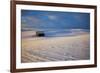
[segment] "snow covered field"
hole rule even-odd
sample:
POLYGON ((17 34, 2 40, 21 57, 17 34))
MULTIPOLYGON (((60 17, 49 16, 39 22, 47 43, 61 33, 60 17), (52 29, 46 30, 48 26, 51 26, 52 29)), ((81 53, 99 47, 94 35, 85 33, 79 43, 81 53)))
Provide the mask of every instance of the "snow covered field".
MULTIPOLYGON (((41 62, 56 61, 61 61, 76 60, 86 60, 90 58, 90 38, 89 33, 84 31, 77 33, 75 33, 75 35, 66 36, 56 37, 58 36, 52 37, 37 37, 32 35, 34 34, 35 36, 35 31, 25 31, 23 32, 22 33, 22 49, 21 62, 25 63, 30 62, 41 62)), ((75 31, 74 29, 73 31, 75 31)))

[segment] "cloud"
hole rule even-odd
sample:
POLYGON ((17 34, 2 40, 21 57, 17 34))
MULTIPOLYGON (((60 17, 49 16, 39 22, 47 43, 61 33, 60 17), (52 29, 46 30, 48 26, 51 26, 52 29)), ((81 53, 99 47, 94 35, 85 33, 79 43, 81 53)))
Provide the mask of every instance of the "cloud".
POLYGON ((48 18, 52 20, 58 19, 57 18, 57 17, 53 15, 48 15, 48 18))
POLYGON ((26 26, 30 26, 28 27, 33 26, 36 24, 37 24, 41 22, 41 20, 33 16, 22 16, 21 22, 23 26, 25 25, 26 26))

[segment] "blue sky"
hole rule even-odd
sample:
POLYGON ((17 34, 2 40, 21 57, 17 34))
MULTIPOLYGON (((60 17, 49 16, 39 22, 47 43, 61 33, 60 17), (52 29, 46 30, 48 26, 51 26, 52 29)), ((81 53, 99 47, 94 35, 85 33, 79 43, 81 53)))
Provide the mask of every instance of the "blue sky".
POLYGON ((71 12, 65 12, 51 11, 43 11, 29 10, 21 10, 21 20, 22 28, 26 28, 41 29, 90 29, 90 14, 88 13, 71 12))

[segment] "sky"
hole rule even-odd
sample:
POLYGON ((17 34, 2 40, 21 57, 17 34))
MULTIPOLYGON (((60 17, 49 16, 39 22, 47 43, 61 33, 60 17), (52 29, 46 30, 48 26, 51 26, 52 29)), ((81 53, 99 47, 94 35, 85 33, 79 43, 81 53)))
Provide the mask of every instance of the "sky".
POLYGON ((90 29, 90 14, 88 13, 71 12, 67 12, 53 11, 44 11, 30 10, 21 10, 21 24, 22 28, 26 28, 41 29, 90 29))

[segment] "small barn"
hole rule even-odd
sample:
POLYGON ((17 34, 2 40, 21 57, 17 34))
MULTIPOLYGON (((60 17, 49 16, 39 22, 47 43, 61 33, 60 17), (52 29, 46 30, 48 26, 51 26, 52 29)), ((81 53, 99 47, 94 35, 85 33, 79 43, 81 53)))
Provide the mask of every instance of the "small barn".
POLYGON ((41 37, 45 36, 45 33, 42 31, 36 31, 36 36, 41 37))

